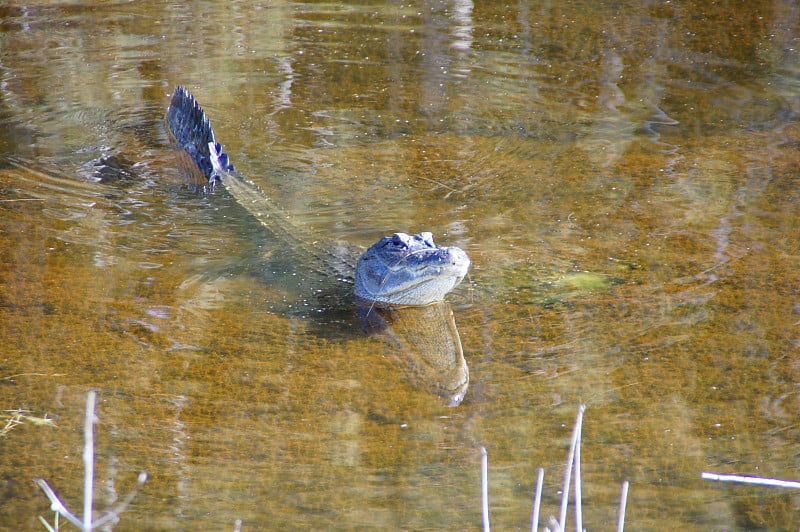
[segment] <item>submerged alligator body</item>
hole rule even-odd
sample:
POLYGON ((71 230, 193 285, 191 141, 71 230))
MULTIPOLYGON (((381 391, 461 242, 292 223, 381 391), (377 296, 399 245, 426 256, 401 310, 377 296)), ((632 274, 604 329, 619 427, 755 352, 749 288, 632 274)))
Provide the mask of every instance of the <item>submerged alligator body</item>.
POLYGON ((290 224, 283 213, 263 192, 259 187, 238 173, 216 139, 209 119, 189 91, 182 87, 176 87, 167 114, 168 131, 176 145, 189 181, 195 185, 213 186, 220 181, 238 202, 267 227, 293 245, 307 252, 317 264, 317 270, 332 272, 339 278, 354 280, 356 298, 370 305, 411 306, 425 305, 442 300, 466 275, 471 261, 459 247, 445 247, 436 245, 430 232, 416 234, 396 233, 375 243, 356 260, 358 253, 341 253, 342 245, 323 248, 312 238, 304 237, 300 229, 290 224))

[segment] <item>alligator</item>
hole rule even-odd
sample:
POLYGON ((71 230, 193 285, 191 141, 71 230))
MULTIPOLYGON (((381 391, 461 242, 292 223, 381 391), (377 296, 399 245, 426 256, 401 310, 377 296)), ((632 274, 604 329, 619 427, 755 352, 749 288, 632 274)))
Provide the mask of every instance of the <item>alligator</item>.
POLYGON ((469 383, 469 372, 452 312, 444 298, 466 275, 471 262, 465 252, 457 247, 443 247, 436 245, 430 232, 415 234, 397 233, 383 238, 364 251, 337 240, 320 238, 291 223, 288 215, 255 184, 237 172, 215 137, 209 118, 188 90, 180 86, 175 89, 167 114, 167 131, 176 150, 179 170, 185 182, 193 187, 208 190, 221 183, 236 201, 290 248, 307 259, 303 264, 318 272, 346 282, 349 292, 354 297, 361 329, 369 335, 381 339, 389 349, 388 356, 418 383, 443 399, 448 406, 457 406, 464 399, 469 383))
POLYGON ((236 170, 216 139, 209 118, 189 91, 180 85, 174 91, 167 113, 167 127, 171 140, 176 147, 184 176, 189 183, 212 188, 220 182, 245 209, 270 230, 310 256, 312 265, 319 271, 332 272, 337 278, 353 284, 357 303, 372 306, 421 306, 441 301, 465 276, 471 264, 466 252, 457 247, 446 247, 435 244, 431 232, 421 232, 414 235, 398 232, 380 239, 360 255, 349 246, 340 243, 320 244, 328 241, 311 237, 289 222, 287 216, 259 187, 236 170))

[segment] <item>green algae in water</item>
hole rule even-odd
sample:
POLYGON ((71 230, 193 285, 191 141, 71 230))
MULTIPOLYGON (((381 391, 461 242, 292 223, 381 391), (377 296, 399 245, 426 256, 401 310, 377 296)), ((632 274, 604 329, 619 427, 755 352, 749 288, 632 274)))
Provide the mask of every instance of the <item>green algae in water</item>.
POLYGON ((555 284, 560 288, 569 288, 581 290, 606 290, 611 284, 611 279, 605 275, 591 272, 574 272, 566 275, 555 284))

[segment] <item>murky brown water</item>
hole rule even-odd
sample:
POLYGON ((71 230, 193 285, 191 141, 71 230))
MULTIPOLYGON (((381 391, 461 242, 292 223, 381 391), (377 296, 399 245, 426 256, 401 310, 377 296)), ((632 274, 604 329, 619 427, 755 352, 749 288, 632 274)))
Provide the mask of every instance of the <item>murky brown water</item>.
POLYGON ((800 9, 791 1, 737 3, 478 3, 456 0, 414 3, 110 3, 0 7, 0 408, 56 418, 56 427, 25 423, 0 438, 0 522, 5 530, 41 529, 36 516, 53 517, 32 478, 45 477, 77 512, 81 509, 83 408, 87 389, 98 389, 97 509, 126 494, 142 469, 152 478, 114 529, 229 529, 241 518, 245 529, 476 529, 480 527, 479 447, 488 448, 492 521, 497 530, 528 528, 537 467, 546 467, 544 513, 554 515, 574 412, 581 401, 588 404, 583 432, 583 508, 588 529, 612 529, 622 480, 632 481, 626 521, 630 530, 798 529, 800 494, 775 488, 712 484, 699 478, 706 471, 798 479, 800 270, 800 9), (237 168, 262 186, 302 227, 362 246, 395 231, 434 231, 438 241, 466 248, 474 263, 469 280, 448 297, 469 369, 469 387, 461 405, 451 409, 432 390, 431 375, 392 342, 362 333, 354 310, 314 296, 318 280, 297 281, 309 271, 221 189, 206 197, 182 188, 162 122, 169 95, 176 84, 185 84, 204 105, 237 168))

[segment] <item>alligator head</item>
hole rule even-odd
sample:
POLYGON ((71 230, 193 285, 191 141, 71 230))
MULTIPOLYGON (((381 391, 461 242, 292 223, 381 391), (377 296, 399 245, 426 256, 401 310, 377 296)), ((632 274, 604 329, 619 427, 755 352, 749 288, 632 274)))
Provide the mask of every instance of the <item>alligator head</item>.
POLYGON ((403 233, 396 233, 390 237, 385 237, 371 246, 358 260, 355 278, 355 292, 357 297, 367 301, 392 305, 424 305, 441 300, 464 278, 470 265, 470 260, 464 251, 457 247, 439 247, 433 241, 433 235, 429 232, 423 232, 413 236, 403 233))

